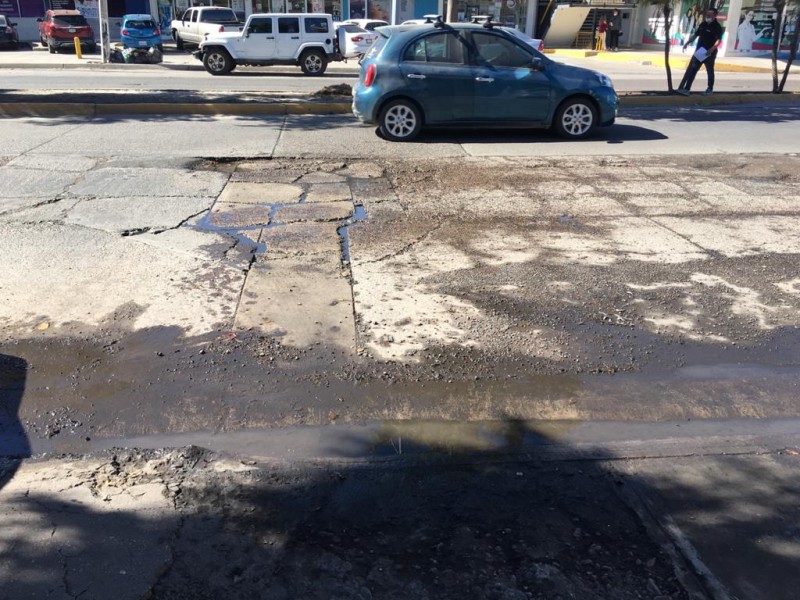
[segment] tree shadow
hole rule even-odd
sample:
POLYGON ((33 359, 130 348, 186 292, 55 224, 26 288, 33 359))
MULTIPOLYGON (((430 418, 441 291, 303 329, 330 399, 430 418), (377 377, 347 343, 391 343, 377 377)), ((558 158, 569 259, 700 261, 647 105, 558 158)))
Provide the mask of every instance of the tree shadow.
POLYGON ((19 408, 25 389, 28 365, 24 359, 2 353, 0 353, 0 490, 13 477, 22 459, 30 456, 30 447, 27 435, 18 415, 19 408))
POLYGON ((775 123, 794 122, 800 119, 800 104, 793 103, 781 104, 775 104, 769 103, 761 105, 749 104, 716 104, 716 97, 725 93, 716 94, 713 103, 704 104, 702 99, 698 97, 698 104, 663 107, 628 107, 621 111, 622 116, 639 121, 650 121, 667 119, 671 121, 691 123, 700 122, 724 122, 775 123))

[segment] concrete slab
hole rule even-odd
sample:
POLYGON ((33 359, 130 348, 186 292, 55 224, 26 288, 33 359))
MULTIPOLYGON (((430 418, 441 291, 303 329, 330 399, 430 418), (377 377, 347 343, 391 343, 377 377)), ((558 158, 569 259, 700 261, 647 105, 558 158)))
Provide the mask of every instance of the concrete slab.
POLYGON ((347 165, 347 167, 337 172, 338 174, 352 178, 361 178, 366 179, 383 177, 384 173, 383 167, 378 163, 363 161, 356 161, 347 165))
MULTIPOLYGON (((96 117, 90 120, 83 119, 79 130, 74 126, 57 136, 51 134, 52 141, 46 141, 30 148, 31 154, 55 154, 67 148, 79 155, 102 158, 108 156, 110 148, 120 149, 124 146, 126 157, 150 157, 159 156, 182 157, 245 157, 271 156, 283 123, 283 117, 277 116, 250 117, 189 115, 132 115, 134 116, 96 117), (164 126, 169 129, 169 139, 164 138, 164 126), (198 135, 198 125, 202 125, 203 135, 198 135), (257 127, 258 135, 250 134, 257 127)), ((51 119, 39 119, 46 124, 51 119)))
MULTIPOLYGON (((204 333, 222 325, 230 325, 244 276, 240 267, 213 262, 186 253, 166 252, 161 248, 135 241, 138 236, 124 237, 82 227, 47 224, 0 224, 0 287, 3 291, 0 306, 0 322, 4 322, 5 331, 20 338, 38 334, 33 328, 44 320, 50 323, 48 334, 64 332, 73 327, 93 327, 109 321, 124 320, 124 325, 134 329, 177 326, 187 332, 204 333)), ((151 236, 162 241, 171 232, 151 236)))
POLYGON ((699 247, 731 257, 735 257, 766 253, 797 254, 800 250, 800 223, 796 216, 774 216, 739 217, 735 219, 699 218, 688 219, 684 218, 657 217, 655 221, 690 240, 699 247))
MULTIPOLYGON (((80 128, 88 122, 88 118, 69 117, 55 118, 0 118, 0 137, 3 141, 3 152, 15 156, 37 150, 52 140, 56 140, 73 130, 80 128)), ((64 155, 63 147, 53 150, 50 154, 59 154, 64 155)))
POLYGON ((4 598, 99 598, 110 597, 133 600, 147 595, 154 581, 170 563, 172 556, 168 541, 178 529, 179 518, 166 491, 166 483, 146 483, 111 475, 111 481, 101 489, 94 489, 94 477, 109 480, 109 464, 96 460, 42 463, 26 462, 21 465, 12 479, 0 489, 0 547, 8 550, 0 561, 0 575, 4 598))
MULTIPOLYGON (((216 262, 223 261, 229 262, 229 252, 236 242, 234 238, 225 234, 200 230, 185 226, 158 233, 147 233, 130 237, 131 241, 148 245, 160 250, 192 257, 206 261, 212 261, 216 262)), ((247 267, 244 263, 240 267, 247 267)), ((234 266, 231 262, 230 266, 234 266)))
POLYGON ((89 157, 61 153, 54 155, 22 155, 15 158, 8 163, 9 166, 37 170, 72 172, 76 172, 81 173, 90 170, 96 166, 98 159, 89 157))
POLYGON ((273 218, 274 222, 287 223, 305 221, 315 221, 319 222, 340 221, 348 218, 354 213, 354 207, 352 202, 342 201, 344 202, 316 203, 305 203, 280 207, 276 209, 273 218))
POLYGON ((266 244, 266 258, 284 258, 290 256, 326 254, 333 254, 339 259, 341 255, 341 241, 338 234, 336 225, 315 223, 293 223, 262 230, 261 242, 266 244))
POLYGON ((639 214, 652 216, 659 215, 693 214, 697 213, 706 212, 712 209, 713 204, 707 201, 703 198, 691 198, 679 196, 673 197, 668 199, 662 196, 652 195, 647 196, 630 196, 626 198, 624 202, 626 205, 634 207, 639 214))
POLYGON ((304 191, 302 186, 277 183, 260 183, 231 181, 227 184, 218 198, 218 204, 280 204, 296 202, 300 199, 304 191))
POLYGON ((797 524, 800 520, 800 508, 798 504, 800 463, 797 452, 764 455, 718 456, 689 457, 666 460, 645 459, 625 463, 624 472, 633 477, 649 508, 684 553, 707 570, 719 598, 731 597, 752 600, 794 600, 800 585, 800 572, 797 568, 800 552, 797 524))
POLYGON ((67 187, 74 183, 78 177, 76 173, 42 171, 16 167, 6 166, 0 168, 0 180, 2 184, 0 188, 0 210, 5 210, 3 200, 8 200, 31 198, 48 199, 53 198, 63 193, 67 187))
POLYGON ((353 201, 357 204, 368 205, 380 202, 397 201, 397 194, 389 181, 383 178, 367 179, 355 178, 350 180, 350 185, 353 201))
POLYGON ((236 204, 222 203, 218 203, 214 205, 209 216, 209 224, 215 227, 226 229, 258 226, 262 225, 266 226, 271 221, 269 216, 270 210, 270 206, 252 206, 236 204))
POLYGON ((787 195, 784 191, 783 195, 767 196, 739 195, 730 197, 710 196, 704 196, 700 199, 708 205, 721 212, 728 213, 762 213, 767 214, 771 213, 790 214, 800 214, 800 195, 787 195))
POLYGON ((206 171, 190 171, 178 169, 140 168, 102 168, 87 172, 79 182, 69 188, 69 194, 81 196, 106 197, 141 197, 145 196, 162 197, 217 197, 222 190, 228 178, 228 174, 206 171))
POLYGON ((310 186, 306 196, 306 202, 312 203, 329 202, 349 201, 353 198, 348 183, 315 183, 310 186))
POLYGON ((332 173, 321 171, 316 171, 304 175, 296 182, 299 184, 308 184, 331 183, 343 183, 347 180, 344 176, 332 173))
POLYGON ((157 232, 177 227, 188 218, 201 213, 209 208, 213 202, 213 198, 193 197, 169 197, 165 198, 143 197, 129 197, 125 198, 102 198, 82 201, 69 211, 65 219, 66 223, 73 224, 118 234, 145 230, 157 232))
POLYGON ((0 206, 9 206, 9 212, 0 211, 0 221, 9 222, 36 223, 50 221, 63 221, 70 210, 77 204, 83 200, 79 198, 62 198, 56 201, 48 201, 39 199, 7 200, 0 201, 0 206), (16 201, 18 205, 17 209, 10 208, 16 201))
POLYGON ((303 348, 318 344, 335 346, 351 351, 355 351, 355 333, 351 287, 338 257, 331 255, 308 257, 257 261, 248 275, 236 315, 235 324, 236 329, 255 329, 278 338, 284 345, 303 348))

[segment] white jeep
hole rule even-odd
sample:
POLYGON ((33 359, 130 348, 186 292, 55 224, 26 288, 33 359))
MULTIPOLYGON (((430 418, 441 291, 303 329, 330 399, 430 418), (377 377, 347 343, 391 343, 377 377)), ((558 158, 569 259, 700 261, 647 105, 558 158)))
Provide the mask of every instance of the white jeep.
POLYGON ((222 33, 208 35, 194 55, 203 62, 205 68, 211 75, 225 75, 239 65, 261 66, 284 65, 299 65, 305 74, 315 76, 323 75, 330 61, 342 59, 337 43, 331 14, 319 13, 267 13, 251 15, 240 33, 222 33))

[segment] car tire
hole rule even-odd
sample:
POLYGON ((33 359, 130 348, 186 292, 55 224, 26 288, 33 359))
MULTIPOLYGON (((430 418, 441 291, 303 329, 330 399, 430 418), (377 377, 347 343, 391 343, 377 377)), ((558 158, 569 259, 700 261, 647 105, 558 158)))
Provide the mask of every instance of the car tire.
POLYGON ((558 135, 566 139, 578 139, 586 137, 591 133, 597 123, 597 111, 592 101, 587 98, 580 97, 566 100, 561 104, 556 112, 555 118, 553 124, 553 128, 558 135))
POLYGON ((233 60, 227 51, 221 48, 212 47, 204 49, 203 60, 203 64, 208 73, 215 75, 224 75, 229 73, 234 68, 235 64, 233 60))
POLYGON ((302 70, 305 75, 314 76, 322 76, 327 69, 328 63, 327 57, 320 50, 308 50, 301 55, 300 60, 300 65, 302 70))
POLYGON ((175 38, 176 46, 177 50, 181 51, 185 48, 183 40, 177 32, 175 32, 175 38))
POLYGON ((96 43, 94 43, 87 46, 87 53, 92 54, 97 52, 97 48, 98 48, 96 43))
POLYGON ((379 133, 385 140, 399 142, 410 141, 417 137, 422 127, 423 117, 421 110, 413 102, 403 99, 389 101, 381 110, 379 117, 379 133))
POLYGON ((155 48, 159 49, 157 50, 163 54, 164 52, 164 48, 163 44, 159 44, 155 46, 157 47, 155 48))
POLYGON ((48 50, 50 54, 55 54, 56 52, 56 48, 49 39, 47 42, 47 44, 48 50))

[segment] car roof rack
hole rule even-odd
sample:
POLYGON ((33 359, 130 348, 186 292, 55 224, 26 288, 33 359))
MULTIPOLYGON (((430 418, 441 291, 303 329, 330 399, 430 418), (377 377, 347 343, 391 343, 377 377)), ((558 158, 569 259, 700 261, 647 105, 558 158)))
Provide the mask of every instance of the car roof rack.
POLYGON ((474 24, 481 24, 488 21, 492 21, 493 17, 492 15, 473 15, 470 22, 474 24))
POLYGON ((428 14, 429 15, 424 15, 425 23, 433 23, 437 27, 441 27, 444 23, 442 15, 438 15, 428 14))

